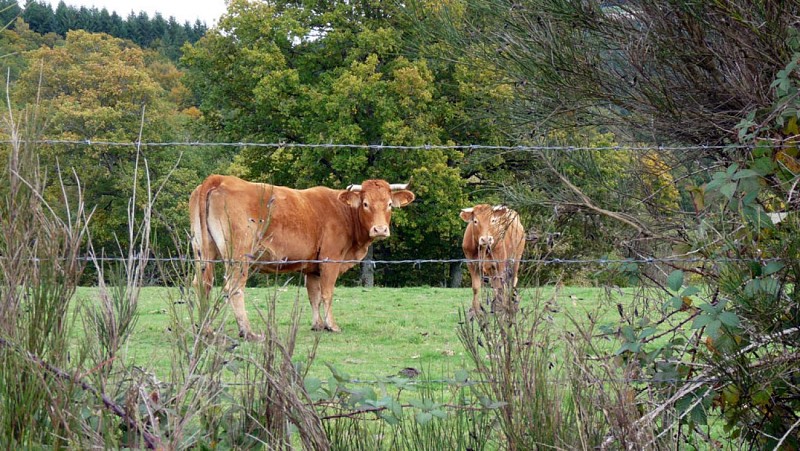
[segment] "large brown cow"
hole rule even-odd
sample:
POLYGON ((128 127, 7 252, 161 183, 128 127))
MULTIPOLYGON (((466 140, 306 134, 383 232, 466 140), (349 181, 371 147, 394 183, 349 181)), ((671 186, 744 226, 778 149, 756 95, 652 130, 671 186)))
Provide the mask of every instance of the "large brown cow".
POLYGON ((471 278, 473 297, 470 313, 475 316, 481 312, 479 297, 483 279, 487 277, 494 292, 493 307, 496 301, 505 308, 510 308, 512 300, 505 297, 505 288, 510 287, 513 291, 516 287, 518 279, 517 275, 525 244, 525 233, 517 212, 505 206, 493 206, 486 204, 480 204, 471 208, 461 209, 460 217, 467 223, 462 245, 466 258, 473 261, 467 262, 471 278))
POLYGON ((389 238, 392 209, 405 206, 414 200, 415 195, 406 189, 407 185, 391 185, 383 180, 367 180, 344 191, 321 187, 298 190, 280 186, 248 182, 232 176, 211 175, 194 190, 190 199, 192 242, 198 264, 196 280, 200 293, 207 296, 213 284, 213 260, 225 260, 225 285, 223 289, 233 309, 241 335, 249 340, 258 340, 262 336, 253 334, 244 305, 244 288, 249 270, 280 273, 289 272, 303 272, 313 313, 313 330, 339 331, 332 312, 333 291, 338 276, 364 258, 372 241, 389 238), (326 311, 325 320, 319 315, 322 302, 326 311))

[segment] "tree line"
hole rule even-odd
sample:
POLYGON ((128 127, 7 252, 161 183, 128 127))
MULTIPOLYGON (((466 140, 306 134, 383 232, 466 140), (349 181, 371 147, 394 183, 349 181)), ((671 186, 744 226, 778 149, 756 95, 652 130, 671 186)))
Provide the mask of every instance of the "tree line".
POLYGON ((109 12, 106 8, 69 6, 61 0, 54 9, 48 2, 33 0, 27 0, 22 8, 16 0, 1 0, 0 5, 0 24, 13 28, 16 17, 21 17, 33 31, 41 34, 54 33, 64 38, 69 30, 82 30, 99 33, 104 33, 123 39, 129 39, 141 47, 158 49, 174 61, 179 60, 181 46, 187 42, 193 43, 200 39, 208 30, 208 25, 197 19, 193 24, 188 21, 181 23, 174 17, 165 18, 158 13, 151 17, 146 13, 130 11, 126 17, 121 16, 115 11, 109 12))

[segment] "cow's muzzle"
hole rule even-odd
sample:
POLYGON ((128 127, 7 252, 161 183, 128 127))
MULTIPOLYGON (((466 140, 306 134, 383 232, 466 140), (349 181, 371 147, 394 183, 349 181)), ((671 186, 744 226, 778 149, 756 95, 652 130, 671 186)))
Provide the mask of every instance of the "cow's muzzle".
POLYGON ((370 230, 369 234, 371 238, 378 239, 384 239, 390 237, 390 230, 388 225, 374 225, 370 230))
POLYGON ((493 236, 488 235, 490 236, 481 236, 478 241, 478 243, 480 247, 485 247, 490 248, 494 245, 494 240, 493 236))

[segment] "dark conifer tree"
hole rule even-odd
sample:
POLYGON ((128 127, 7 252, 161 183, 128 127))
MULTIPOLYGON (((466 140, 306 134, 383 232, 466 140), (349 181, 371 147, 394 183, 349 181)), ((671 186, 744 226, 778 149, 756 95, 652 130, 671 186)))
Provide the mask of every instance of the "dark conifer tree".
POLYGON ((55 18, 55 14, 50 4, 38 2, 34 0, 28 0, 22 12, 22 17, 32 30, 40 34, 44 34, 56 31, 55 18))
POLYGON ((21 12, 21 8, 16 0, 0 0, 0 26, 4 27, 8 27, 13 26, 14 22, 21 12))
POLYGON ((88 8, 84 6, 77 8, 60 1, 54 11, 51 5, 41 0, 26 0, 24 10, 15 0, 0 0, 0 27, 4 26, 13 27, 16 18, 20 15, 32 31, 42 34, 53 32, 63 37, 71 30, 84 30, 92 32, 106 33, 122 39, 128 39, 142 47, 156 49, 175 62, 181 57, 181 48, 185 42, 195 43, 207 32, 207 26, 198 19, 193 25, 187 21, 181 24, 173 17, 165 19, 159 12, 151 19, 146 12, 131 11, 125 19, 115 11, 110 12, 105 8, 99 9, 95 7, 88 8))

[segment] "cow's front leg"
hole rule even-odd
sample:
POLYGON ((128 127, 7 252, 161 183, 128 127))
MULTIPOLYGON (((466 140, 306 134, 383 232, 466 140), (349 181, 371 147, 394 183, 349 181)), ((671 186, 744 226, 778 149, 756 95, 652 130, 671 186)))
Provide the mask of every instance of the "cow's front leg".
POLYGON ((244 264, 230 264, 226 267, 225 286, 224 291, 233 311, 239 330, 239 335, 246 340, 251 341, 263 341, 265 336, 253 333, 251 327, 244 304, 244 289, 248 275, 248 267, 244 264))
POLYGON ((478 316, 481 314, 480 293, 482 285, 482 277, 479 265, 478 263, 469 263, 467 264, 470 275, 473 295, 472 305, 468 313, 470 319, 478 316))
POLYGON ((494 313, 498 311, 506 311, 506 303, 505 288, 506 282, 505 278, 498 274, 503 271, 496 271, 499 272, 491 277, 491 284, 493 291, 493 297, 491 305, 491 312, 494 313))
POLYGON ((325 329, 334 332, 340 332, 340 329, 336 323, 332 311, 333 295, 335 284, 339 274, 340 267, 340 263, 322 263, 320 274, 320 285, 322 302, 324 303, 326 312, 325 329))
POLYGON ((312 308, 312 330, 319 331, 324 330, 326 326, 321 317, 320 312, 320 305, 322 301, 322 294, 320 284, 320 276, 316 274, 306 274, 306 286, 310 303, 312 308))

